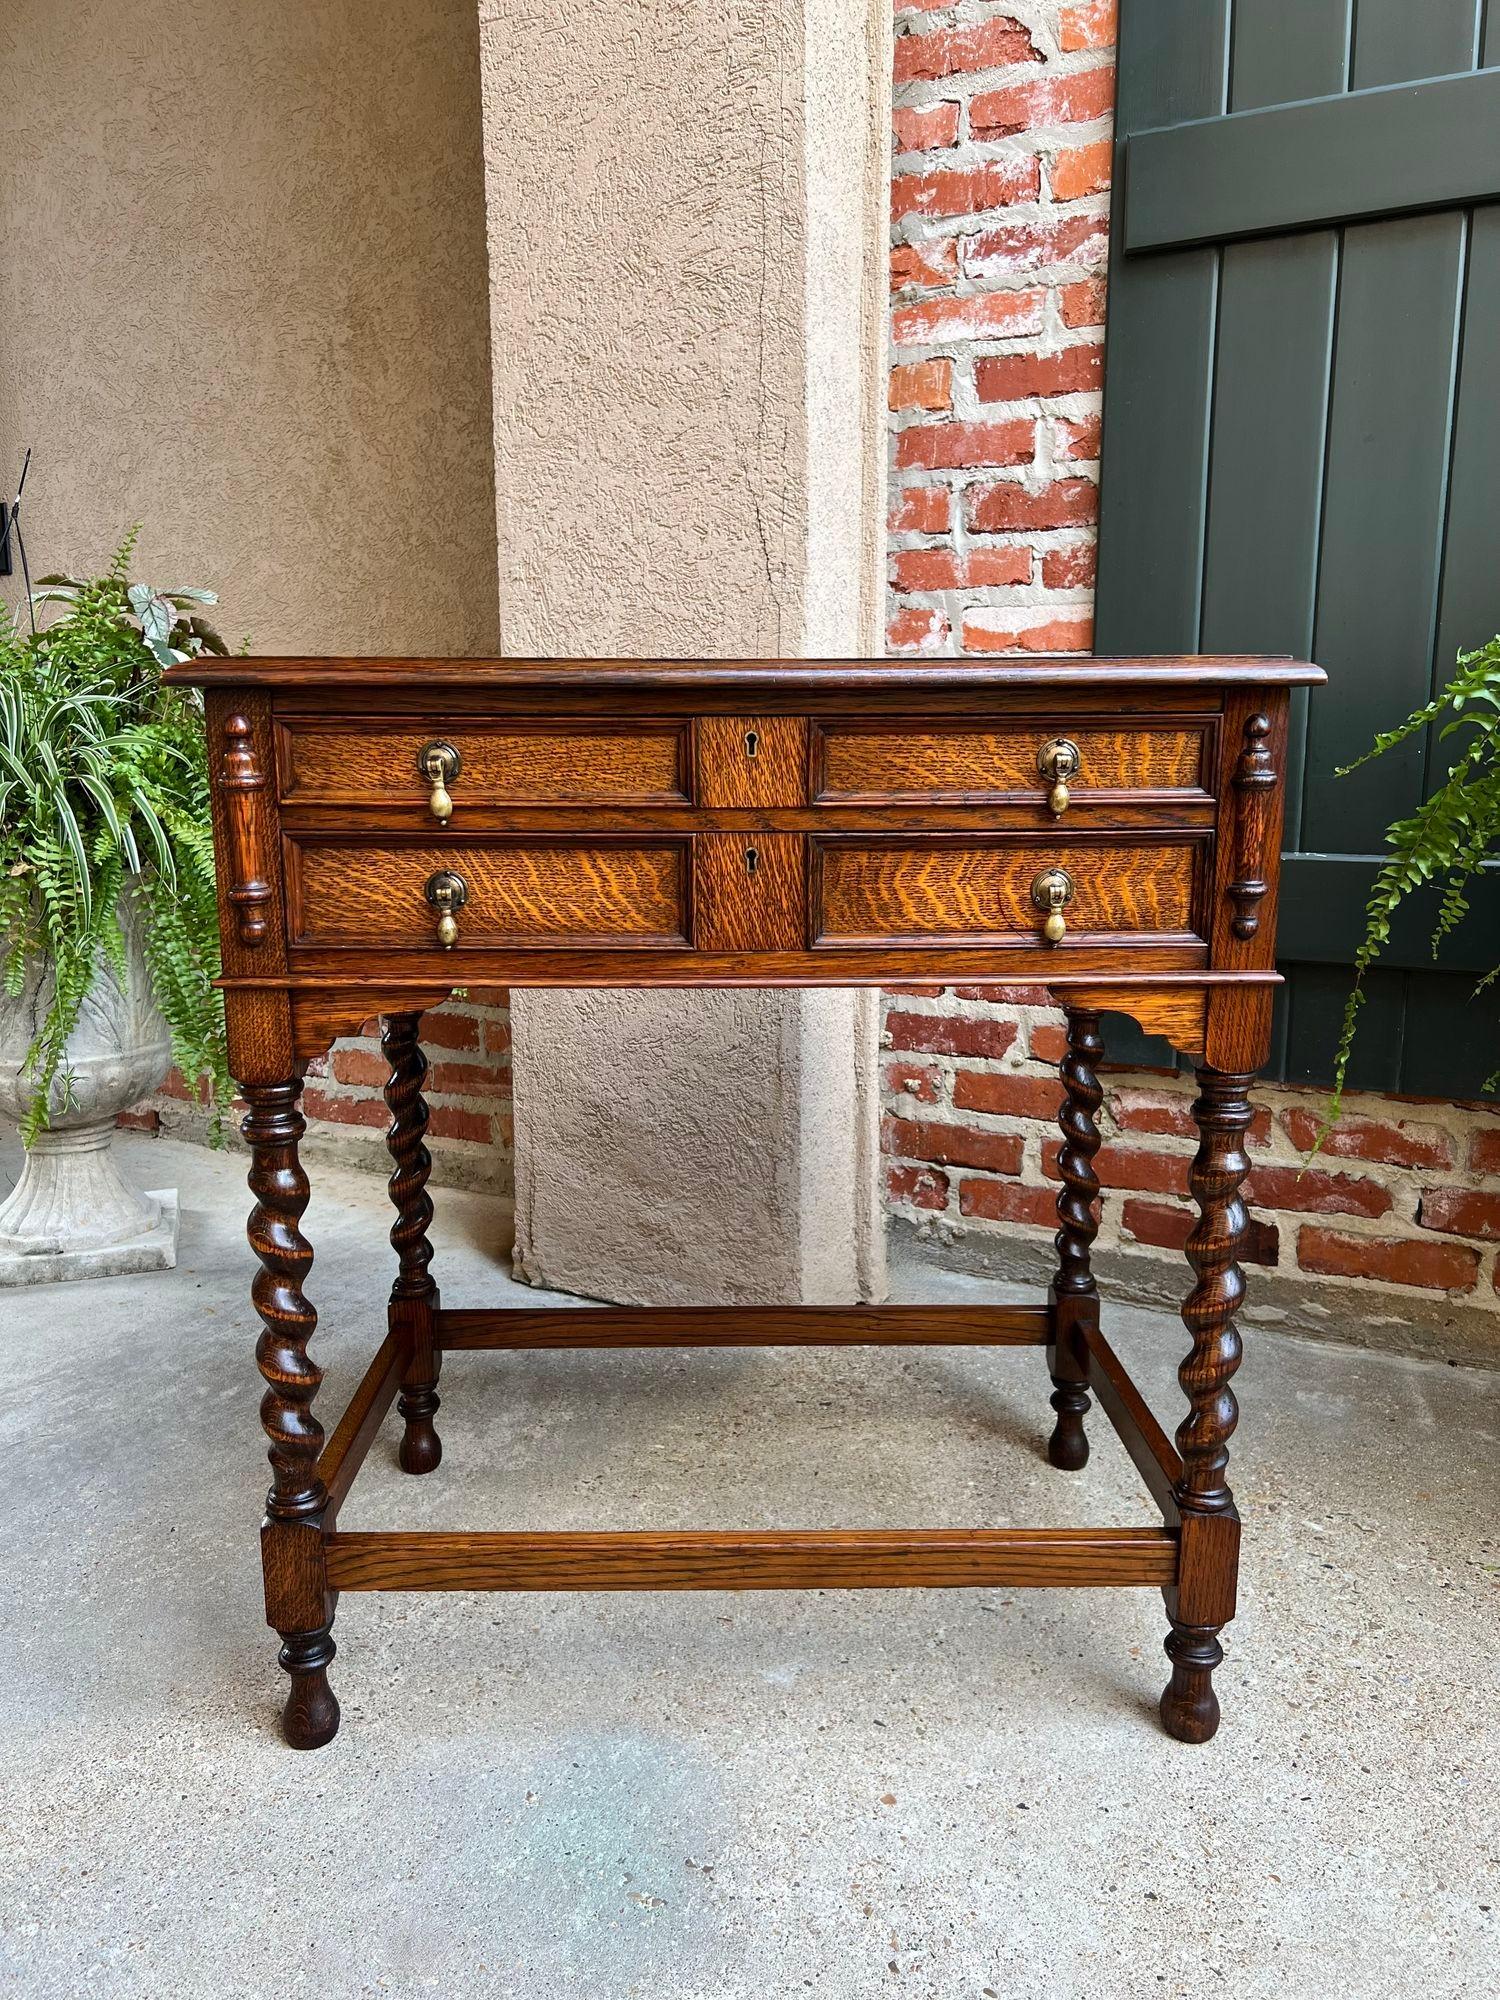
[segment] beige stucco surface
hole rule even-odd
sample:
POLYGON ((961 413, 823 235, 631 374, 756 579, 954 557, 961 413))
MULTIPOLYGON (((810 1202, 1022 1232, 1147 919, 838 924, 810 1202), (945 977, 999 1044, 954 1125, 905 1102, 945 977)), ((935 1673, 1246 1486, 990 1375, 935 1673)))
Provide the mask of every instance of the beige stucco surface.
MULTIPOLYGON (((890 15, 876 0, 628 0, 566 19, 523 0, 484 0, 481 7, 502 635, 507 652, 773 656, 876 651, 884 454, 882 313, 890 15)), ((528 994, 513 995, 518 1269, 539 1285, 636 1302, 833 1300, 878 1296, 885 1282, 876 1174, 875 996, 849 993, 528 994)))
POLYGON ((144 523, 138 574, 219 588, 227 637, 251 636, 258 650, 490 653, 498 648, 477 31, 473 0, 425 0, 414 8, 352 0, 6 0, 0 21, 0 491, 9 491, 24 443, 36 447, 25 516, 34 569, 98 565, 133 520, 144 523))

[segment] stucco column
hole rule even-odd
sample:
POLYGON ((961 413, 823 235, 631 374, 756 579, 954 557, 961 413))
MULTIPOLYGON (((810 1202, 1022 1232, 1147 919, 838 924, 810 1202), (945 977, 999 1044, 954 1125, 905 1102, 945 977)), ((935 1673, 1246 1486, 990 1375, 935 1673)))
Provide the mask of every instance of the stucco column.
MULTIPOLYGON (((680 656, 865 655, 878 649, 884 462, 884 321, 890 11, 884 0, 629 0, 594 9, 539 7, 530 0, 480 0, 502 645, 509 654, 680 656)), ((880 1295, 884 1277, 877 1181, 874 997, 849 993, 517 994, 513 1000, 518 1270, 536 1284, 631 1302, 841 1301, 880 1295)))

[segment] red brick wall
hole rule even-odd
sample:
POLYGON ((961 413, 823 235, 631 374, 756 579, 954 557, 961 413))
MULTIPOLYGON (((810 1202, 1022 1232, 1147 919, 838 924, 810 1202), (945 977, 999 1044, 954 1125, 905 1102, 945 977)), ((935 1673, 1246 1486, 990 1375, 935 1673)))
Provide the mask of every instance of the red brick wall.
MULTIPOLYGON (((904 654, 1083 649, 1090 645, 1114 72, 1115 0, 1013 0, 1013 4, 897 3, 894 120, 889 648, 904 654)), ((1500 1217, 1500 1116, 1490 1109, 1357 1097, 1314 1168, 1301 1171, 1323 1108, 1319 1094, 1266 1089, 1251 1138, 1252 1258, 1295 1281, 1351 1280, 1375 1294, 1447 1293, 1494 1308, 1500 1217)), ((1061 1021, 1024 988, 1002 1006, 959 988, 915 988, 887 999, 884 1142, 889 1206, 924 1235, 982 1253, 985 1238, 1045 1244, 1052 1231, 1061 1021)), ((1193 1150, 1190 1081, 1169 1075, 1109 1073, 1103 1119, 1101 1248, 1176 1259, 1190 1227, 1185 1175, 1193 1150)))

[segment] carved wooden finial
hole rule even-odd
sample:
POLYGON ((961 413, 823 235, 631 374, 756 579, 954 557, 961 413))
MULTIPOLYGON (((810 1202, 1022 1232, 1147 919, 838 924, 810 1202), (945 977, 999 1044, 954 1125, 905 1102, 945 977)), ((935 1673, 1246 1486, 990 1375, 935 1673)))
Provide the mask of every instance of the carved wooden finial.
POLYGON ((268 912, 273 894, 267 881, 263 845, 267 833, 258 795, 269 782, 258 762, 251 723, 244 714, 235 713, 226 718, 219 781, 224 807, 224 824, 230 862, 228 900, 235 912, 238 940, 248 949, 260 948, 268 934, 268 912))
POLYGON ((1271 721, 1264 713, 1255 713, 1247 719, 1234 780, 1236 796, 1236 877, 1228 891, 1236 909, 1231 930, 1241 940, 1253 939, 1259 930, 1259 906, 1269 890, 1264 872, 1266 859, 1264 851, 1270 802, 1278 781, 1270 748, 1271 721))

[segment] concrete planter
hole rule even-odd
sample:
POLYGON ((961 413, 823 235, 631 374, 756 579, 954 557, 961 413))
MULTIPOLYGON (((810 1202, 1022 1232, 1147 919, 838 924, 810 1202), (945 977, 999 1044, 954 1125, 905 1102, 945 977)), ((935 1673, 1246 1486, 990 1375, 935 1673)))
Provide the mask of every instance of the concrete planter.
MULTIPOLYGON (((171 1065, 170 1034, 155 1001, 142 947, 140 914, 128 895, 119 910, 127 947, 127 976, 124 981, 103 961, 68 1043, 64 1064, 50 1091, 51 1123, 27 1152, 19 1182, 0 1206, 0 1287, 172 1268, 176 1263, 177 1191, 138 1194, 124 1181, 111 1149, 116 1115, 159 1087, 171 1065)), ((33 1093, 21 1069, 51 995, 51 964, 38 961, 16 1000, 0 994, 0 1112, 18 1120, 26 1114, 33 1093)))

